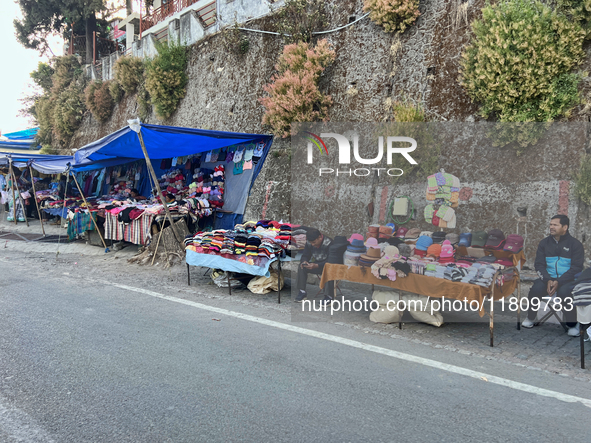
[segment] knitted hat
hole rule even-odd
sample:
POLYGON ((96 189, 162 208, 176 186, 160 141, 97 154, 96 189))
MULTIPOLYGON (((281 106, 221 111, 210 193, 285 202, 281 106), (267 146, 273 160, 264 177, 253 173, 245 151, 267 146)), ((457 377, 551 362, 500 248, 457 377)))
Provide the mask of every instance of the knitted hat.
POLYGON ((482 231, 477 231, 472 234, 472 239, 471 246, 474 247, 484 247, 486 243, 488 238, 488 234, 486 232, 482 231))
POLYGON ((441 250, 442 248, 440 244, 432 244, 427 250, 427 256, 439 257, 441 254, 441 250))
POLYGON ((445 240, 441 248, 441 252, 440 257, 445 258, 453 257, 454 253, 454 249, 449 240, 445 240))
POLYGON ((419 236, 426 236, 431 237, 433 233, 432 231, 422 231, 419 236))
POLYGON ((427 251, 427 250, 433 243, 433 241, 431 237, 425 236, 420 236, 417 241, 415 250, 427 251))
POLYGON ((409 245, 405 244, 401 244, 398 246, 399 254, 405 257, 410 257, 412 254, 412 247, 409 245))
POLYGON ((425 207, 424 212, 425 221, 429 223, 431 223, 433 218, 434 212, 434 206, 431 204, 430 204, 425 207))

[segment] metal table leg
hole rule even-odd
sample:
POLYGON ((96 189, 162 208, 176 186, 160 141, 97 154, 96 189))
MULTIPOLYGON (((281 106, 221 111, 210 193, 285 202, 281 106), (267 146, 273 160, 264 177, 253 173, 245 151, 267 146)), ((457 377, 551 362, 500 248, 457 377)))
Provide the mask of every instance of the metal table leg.
POLYGON ((282 274, 281 261, 278 257, 278 304, 280 304, 281 300, 281 282, 282 274))
POLYGON ((584 369, 585 369, 585 364, 584 345, 584 335, 586 328, 583 328, 580 332, 580 344, 581 364, 581 368, 584 369))
POLYGON ((189 287, 191 285, 190 278, 190 266, 187 262, 187 273, 188 283, 189 287))

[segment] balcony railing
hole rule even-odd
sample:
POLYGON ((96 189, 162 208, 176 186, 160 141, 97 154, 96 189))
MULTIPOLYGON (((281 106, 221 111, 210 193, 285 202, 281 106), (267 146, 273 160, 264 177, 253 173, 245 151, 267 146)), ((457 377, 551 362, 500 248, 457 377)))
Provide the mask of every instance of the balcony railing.
MULTIPOLYGON (((163 0, 163 4, 149 15, 142 18, 141 23, 141 30, 145 31, 154 26, 164 21, 169 17, 178 12, 180 12, 199 1, 200 0, 169 0, 164 3, 164 0, 163 0)), ((214 24, 216 20, 216 2, 215 0, 202 8, 196 11, 205 29, 214 24)))
MULTIPOLYGON (((125 52, 125 46, 123 43, 98 37, 95 33, 93 33, 94 41, 92 58, 94 62, 115 52, 125 52)), ((77 55, 82 58, 83 62, 87 62, 86 45, 86 36, 79 36, 73 35, 70 39, 67 54, 70 55, 77 55)))

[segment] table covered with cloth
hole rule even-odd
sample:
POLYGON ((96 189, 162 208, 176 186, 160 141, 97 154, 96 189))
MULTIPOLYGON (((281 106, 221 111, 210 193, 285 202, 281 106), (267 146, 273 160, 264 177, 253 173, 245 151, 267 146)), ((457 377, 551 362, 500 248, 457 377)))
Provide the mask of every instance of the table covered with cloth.
POLYGON ((105 212, 105 222, 104 226, 105 232, 105 239, 121 241, 121 240, 140 245, 145 245, 151 237, 150 229, 155 215, 145 212, 137 218, 126 224, 118 221, 117 215, 114 215, 108 212, 105 212))
POLYGON ((79 212, 74 215, 73 219, 69 221, 67 231, 69 240, 73 240, 77 235, 81 235, 86 231, 95 229, 95 225, 92 219, 96 222, 96 214, 94 211, 93 213, 79 212))
POLYGON ((230 272, 248 274, 258 276, 270 277, 270 273, 269 268, 271 264, 277 260, 277 258, 271 259, 266 259, 259 261, 260 266, 253 265, 231 258, 226 258, 216 254, 205 254, 186 249, 186 264, 194 266, 207 267, 213 269, 219 269, 230 272))
MULTIPOLYGON (((352 282, 379 285, 432 297, 442 298, 443 297, 470 301, 477 300, 480 308, 479 314, 482 318, 484 314, 484 299, 491 295, 491 287, 484 287, 468 283, 454 282, 445 279, 410 273, 406 277, 398 278, 394 281, 376 278, 371 272, 371 267, 350 266, 337 264, 325 264, 320 283, 320 288, 324 288, 327 282, 335 280, 343 280, 352 282)), ((519 277, 515 277, 501 286, 495 285, 493 300, 499 300, 512 294, 518 285, 519 277)))

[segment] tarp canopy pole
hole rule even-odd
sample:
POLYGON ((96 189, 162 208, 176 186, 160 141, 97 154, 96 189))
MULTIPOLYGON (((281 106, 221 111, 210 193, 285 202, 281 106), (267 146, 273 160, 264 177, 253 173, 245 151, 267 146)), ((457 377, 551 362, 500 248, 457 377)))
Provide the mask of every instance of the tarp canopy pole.
MULTIPOLYGON (((73 170, 70 169, 69 173, 70 172, 72 176, 80 194, 89 212, 90 217, 98 233, 105 248, 105 252, 109 252, 109 250, 103 237, 100 231, 96 221, 89 206, 83 193, 78 183, 75 175, 73 171, 73 170)), ((64 202, 66 198, 65 192, 64 195, 64 202)))
MULTIPOLYGON (((14 199, 14 187, 16 186, 18 191, 18 186, 12 165, 12 160, 10 160, 10 169, 13 179, 13 204, 14 212, 15 224, 18 224, 17 223, 16 201, 14 199)), ((29 224, 27 219, 25 205, 24 206, 24 201, 22 197, 20 190, 18 193, 19 197, 19 201, 20 201, 23 214, 27 227, 29 227, 29 224)))
POLYGON ((37 210, 44 238, 46 235, 44 229, 43 223, 43 219, 36 196, 36 192, 33 174, 33 172, 30 163, 29 166, 29 170, 31 177, 32 186, 34 194, 33 196, 37 210))
POLYGON ((14 189, 15 184, 13 171, 12 168, 12 163, 9 158, 9 168, 10 178, 12 182, 11 191, 12 189, 13 203, 13 209, 14 221, 16 225, 17 223, 17 216, 16 199, 14 189))
POLYGON ((166 215, 169 220, 172 231, 175 238, 178 243, 182 246, 182 240, 181 240, 171 215, 169 211, 167 203, 163 196, 162 191, 159 185, 158 179, 154 170, 146 149, 141 132, 141 127, 139 127, 137 131, 138 136, 139 140, 146 162, 149 171, 155 184, 157 191, 163 205, 166 215))

